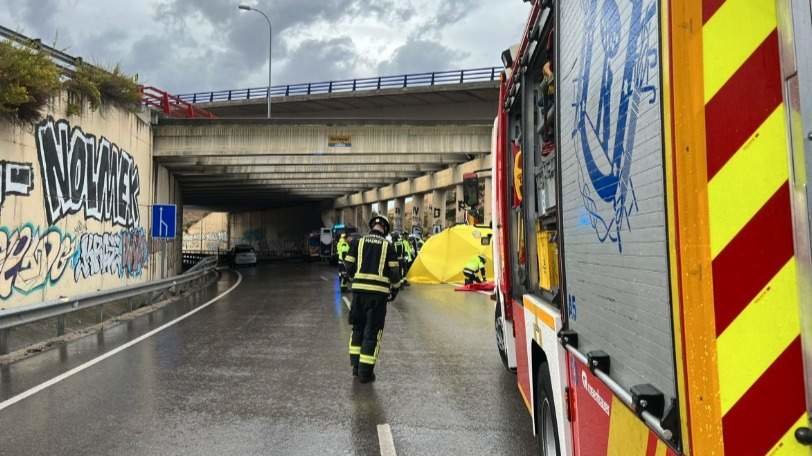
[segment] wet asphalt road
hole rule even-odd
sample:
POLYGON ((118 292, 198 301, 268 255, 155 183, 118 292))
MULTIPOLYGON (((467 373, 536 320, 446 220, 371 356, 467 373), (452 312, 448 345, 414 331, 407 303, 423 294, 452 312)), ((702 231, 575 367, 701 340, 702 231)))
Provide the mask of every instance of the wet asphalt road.
MULTIPOLYGON (((0 412, 0 455, 379 455, 377 424, 390 424, 397 455, 535 455, 530 419, 515 386, 515 376, 503 370, 493 343, 493 304, 483 295, 455 292, 448 286, 411 286, 389 308, 375 384, 362 385, 352 379, 346 351, 350 330, 332 267, 315 264, 280 264, 240 270, 245 280, 231 294, 174 326, 0 412)), ((187 311, 189 305, 180 305, 105 333, 103 337, 91 336, 3 369, 0 378, 0 400, 6 399, 82 363, 187 311)), ((227 273, 216 286, 201 295, 227 289, 236 278, 227 273)))

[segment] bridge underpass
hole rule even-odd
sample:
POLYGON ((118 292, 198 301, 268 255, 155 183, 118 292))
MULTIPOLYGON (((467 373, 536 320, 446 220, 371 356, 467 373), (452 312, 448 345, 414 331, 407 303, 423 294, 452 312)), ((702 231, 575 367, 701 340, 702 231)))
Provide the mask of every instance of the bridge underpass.
MULTIPOLYGON (((382 454, 378 426, 388 425, 399 454, 532 453, 535 445, 522 400, 515 390, 516 377, 504 369, 494 346, 493 303, 484 295, 455 293, 449 285, 409 287, 389 307, 385 343, 375 385, 361 385, 351 377, 347 360, 349 294, 340 294, 334 266, 290 261, 265 264, 235 272, 222 270, 215 285, 197 288, 198 294, 175 296, 164 302, 151 295, 143 298, 150 304, 134 311, 132 302, 117 303, 123 313, 111 318, 109 306, 54 325, 52 320, 10 335, 15 338, 51 336, 53 325, 68 334, 0 358, 0 425, 5 432, 0 454, 292 454, 382 454), (87 323, 96 319, 109 318, 97 327, 87 323)), ((269 236, 300 236, 301 227, 315 218, 316 227, 347 216, 368 218, 373 203, 383 212, 391 205, 404 209, 403 199, 457 191, 462 174, 487 167, 496 88, 493 82, 414 90, 392 89, 355 96, 307 97, 290 101, 288 119, 161 120, 142 129, 150 133, 155 170, 143 172, 154 185, 183 198, 169 202, 229 212, 226 243, 272 243, 269 236)), ((245 116, 265 105, 252 102, 245 116)))
POLYGON ((251 207, 295 204, 299 201, 321 199, 329 201, 339 196, 389 185, 474 159, 490 152, 490 125, 456 121, 412 121, 384 122, 377 120, 304 120, 224 119, 215 121, 172 120, 164 121, 156 127, 153 154, 156 160, 176 176, 183 190, 185 203, 196 205, 219 205, 223 199, 217 196, 254 192, 255 197, 250 203, 251 207))

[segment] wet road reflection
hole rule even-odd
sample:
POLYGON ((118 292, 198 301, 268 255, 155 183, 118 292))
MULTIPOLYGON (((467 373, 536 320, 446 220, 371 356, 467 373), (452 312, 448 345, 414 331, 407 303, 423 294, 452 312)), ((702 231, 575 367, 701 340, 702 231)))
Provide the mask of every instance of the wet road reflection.
MULTIPOLYGON (((269 454, 292 455, 339 454, 380 455, 376 426, 389 423, 398 455, 471 454, 535 454, 530 421, 515 385, 515 377, 504 370, 495 350, 492 331, 493 304, 483 295, 455 293, 447 286, 411 286, 389 308, 376 384, 362 385, 352 379, 346 349, 350 331, 333 269, 319 264, 280 264, 240 270, 245 280, 233 293, 189 318, 68 379, 0 412, 0 429, 4 430, 0 454, 161 454, 269 454)), ((56 350, 1 370, 0 394, 7 398, 173 318, 157 313, 151 324, 146 317, 107 333, 100 342, 95 335, 68 345, 62 355, 56 350)), ((217 286, 226 289, 229 278, 217 286)))

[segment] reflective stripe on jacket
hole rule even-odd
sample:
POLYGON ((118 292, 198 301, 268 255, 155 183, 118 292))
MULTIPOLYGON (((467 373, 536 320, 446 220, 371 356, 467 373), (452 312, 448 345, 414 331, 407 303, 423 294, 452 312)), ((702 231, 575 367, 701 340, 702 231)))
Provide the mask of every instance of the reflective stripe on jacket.
POLYGON ((357 291, 384 294, 389 294, 391 289, 400 287, 401 281, 398 258, 392 245, 385 238, 374 232, 353 242, 344 260, 348 267, 348 271, 353 278, 352 290, 357 291))

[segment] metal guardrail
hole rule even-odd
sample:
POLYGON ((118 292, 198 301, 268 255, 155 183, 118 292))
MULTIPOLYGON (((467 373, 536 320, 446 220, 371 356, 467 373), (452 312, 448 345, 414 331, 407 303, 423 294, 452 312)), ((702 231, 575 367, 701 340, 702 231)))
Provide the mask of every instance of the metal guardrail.
POLYGON ((41 40, 30 38, 6 27, 0 26, 0 37, 19 44, 37 49, 49 56, 60 68, 69 74, 73 74, 77 66, 84 64, 96 68, 95 66, 83 62, 82 58, 73 56, 63 51, 47 45, 43 44, 41 40))
POLYGON ((211 113, 198 107, 194 104, 184 100, 163 90, 150 86, 140 85, 139 88, 142 98, 142 104, 149 107, 159 110, 169 117, 192 118, 204 118, 213 119, 217 117, 211 113))
POLYGON ((0 356, 9 353, 8 338, 9 330, 16 327, 33 323, 50 318, 57 318, 57 336, 65 335, 65 315, 86 309, 97 308, 97 312, 99 323, 103 320, 103 305, 150 293, 174 290, 183 285, 194 284, 205 279, 210 274, 216 271, 217 257, 204 259, 194 268, 181 275, 149 282, 80 295, 68 298, 62 298, 10 309, 0 310, 0 356))
POLYGON ((204 258, 198 262, 188 270, 184 274, 184 275, 188 274, 192 274, 198 271, 208 268, 216 267, 219 259, 218 256, 209 256, 204 258))
MULTIPOLYGON (((474 82, 498 81, 502 66, 470 69, 420 73, 378 77, 280 85, 270 87, 270 93, 272 97, 283 97, 301 95, 323 94, 377 90, 391 88, 426 87, 442 85, 460 84, 474 82)), ((189 93, 176 95, 182 100, 193 103, 207 103, 223 101, 234 101, 256 99, 266 99, 269 91, 267 86, 261 87, 189 93)))

